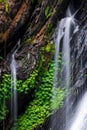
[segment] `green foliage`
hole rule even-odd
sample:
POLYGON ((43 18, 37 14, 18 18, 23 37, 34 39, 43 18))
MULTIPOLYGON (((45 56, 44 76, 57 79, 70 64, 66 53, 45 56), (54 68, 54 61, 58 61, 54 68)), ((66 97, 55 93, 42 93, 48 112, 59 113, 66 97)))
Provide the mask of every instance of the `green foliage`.
POLYGON ((0 61, 4 60, 3 59, 2 55, 1 57, 0 55, 0 61))
POLYGON ((9 10, 9 5, 6 1, 6 12, 10 11, 9 10))
POLYGON ((63 100, 66 93, 66 90, 58 88, 54 88, 52 91, 53 96, 52 97, 52 108, 55 112, 57 110, 59 105, 63 106, 61 105, 63 105, 63 100))
POLYGON ((47 28, 47 33, 46 31, 47 36, 51 36, 54 28, 53 29, 53 25, 54 24, 50 23, 47 28))
POLYGON ((32 42, 32 38, 27 37, 27 39, 26 37, 23 41, 24 44, 28 44, 32 42))
POLYGON ((34 4, 35 0, 31 0, 31 3, 34 4))
POLYGON ((6 2, 6 0, 0 0, 0 2, 6 2))
POLYGON ((36 78, 38 74, 38 70, 35 70, 34 72, 30 74, 29 78, 23 82, 24 81, 20 81, 22 80, 17 81, 17 88, 18 92, 21 92, 27 94, 30 90, 35 88, 35 84, 36 78))
POLYGON ((85 76, 83 77, 87 78, 87 73, 83 75, 85 76))
POLYGON ((9 10, 9 5, 7 1, 8 0, 0 0, 0 2, 4 2, 5 4, 5 11, 8 12, 9 10))
POLYGON ((0 84, 0 120, 4 119, 5 116, 7 112, 7 110, 5 102, 7 100, 10 98, 10 94, 11 84, 11 79, 9 75, 8 74, 4 74, 2 78, 3 78, 1 83, 0 84))
POLYGON ((25 112, 23 115, 21 115, 18 121, 18 129, 23 130, 32 130, 37 126, 43 123, 46 118, 51 114, 51 110, 53 110, 57 109, 62 105, 62 101, 64 97, 64 92, 65 94, 64 90, 63 90, 59 88, 55 88, 56 96, 53 96, 52 93, 53 80, 54 70, 54 65, 53 61, 49 64, 48 68, 48 72, 46 69, 47 68, 41 68, 41 69, 38 74, 38 79, 35 80, 37 80, 36 85, 35 83, 37 89, 35 91, 34 96, 34 100, 31 102, 30 103, 25 112), (55 99, 57 104, 54 106, 52 106, 53 103, 51 102, 54 102, 54 98, 55 99))
POLYGON ((50 14, 50 7, 48 5, 45 10, 45 16, 47 20, 52 14, 51 12, 50 14))
POLYGON ((52 44, 48 43, 45 49, 47 51, 45 52, 50 52, 51 50, 51 45, 52 44))

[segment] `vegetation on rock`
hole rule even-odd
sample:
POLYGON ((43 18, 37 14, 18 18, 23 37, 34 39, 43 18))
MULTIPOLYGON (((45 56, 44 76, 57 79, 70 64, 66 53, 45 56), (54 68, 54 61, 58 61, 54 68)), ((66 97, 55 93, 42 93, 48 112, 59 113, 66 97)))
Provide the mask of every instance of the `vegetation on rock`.
MULTIPOLYGON (((65 94, 65 90, 60 88, 59 86, 53 90, 52 91, 53 84, 54 66, 54 61, 52 60, 48 63, 47 67, 44 67, 45 63, 46 62, 44 58, 41 58, 42 61, 41 62, 39 68, 38 68, 34 71, 30 75, 28 79, 24 81, 18 80, 17 83, 17 91, 22 94, 22 93, 29 94, 29 92, 33 89, 35 89, 33 95, 33 100, 31 101, 26 109, 25 113, 19 117, 18 124, 18 129, 23 130, 33 130, 36 126, 41 125, 50 114, 52 114, 52 110, 54 110, 54 111, 61 107, 63 99, 64 99, 65 94), (52 93, 54 90, 55 95, 51 95, 54 93, 52 93), (55 101, 55 104, 52 103, 55 101)), ((4 74, 3 79, 1 85, 1 89, 0 89, 2 94, 0 100, 2 101, 4 101, 3 98, 5 94, 5 100, 8 99, 6 100, 10 99, 11 83, 11 79, 10 75, 6 74, 4 74)), ((4 114, 1 110, 0 117, 0 119, 2 119, 4 118, 7 111, 5 104, 4 103, 4 107, 2 107, 3 102, 1 104, 2 110, 4 109, 4 114)), ((43 52, 43 49, 42 50, 43 52)), ((47 52, 48 54, 48 51, 47 52)))
POLYGON ((10 94, 11 90, 11 79, 10 75, 6 74, 4 74, 2 78, 2 82, 0 84, 0 120, 4 119, 8 111, 6 105, 6 101, 10 99, 10 96, 11 92, 10 94))
POLYGON ((18 121, 18 129, 23 130, 32 130, 37 127, 35 126, 41 125, 50 114, 51 114, 52 110, 56 110, 60 108, 65 95, 65 90, 64 90, 59 87, 55 88, 55 90, 53 90, 57 93, 54 95, 52 95, 53 80, 54 70, 54 64, 52 60, 48 67, 48 70, 45 70, 42 66, 42 68, 39 72, 36 79, 35 84, 36 82, 35 86, 36 84, 36 89, 34 93, 33 98, 34 98, 33 101, 30 102, 24 114, 20 116, 19 120, 18 121), (55 105, 53 105, 51 104, 55 101, 56 101, 55 105))

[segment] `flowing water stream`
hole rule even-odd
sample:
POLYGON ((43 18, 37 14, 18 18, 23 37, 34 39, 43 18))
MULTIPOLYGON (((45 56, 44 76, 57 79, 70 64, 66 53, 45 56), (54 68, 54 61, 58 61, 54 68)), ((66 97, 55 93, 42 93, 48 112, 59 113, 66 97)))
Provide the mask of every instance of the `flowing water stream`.
POLYGON ((11 69, 11 119, 13 122, 13 127, 14 125, 16 130, 17 130, 17 122, 18 110, 17 103, 18 105, 17 100, 17 89, 16 85, 17 77, 17 72, 16 68, 17 68, 15 57, 15 55, 17 51, 20 46, 20 39, 17 43, 17 45, 16 50, 15 48, 13 54, 12 52, 11 61, 10 67, 11 69))
POLYGON ((15 57, 15 53, 12 54, 11 68, 11 118, 13 121, 13 125, 16 125, 17 119, 17 94, 16 81, 16 64, 15 57))
MULTIPOLYGON (((65 112, 64 110, 65 117, 65 121, 62 127, 62 130, 87 130, 87 92, 84 93, 86 94, 82 94, 82 97, 78 103, 77 103, 75 111, 74 110, 72 115, 71 116, 72 110, 72 108, 70 100, 71 92, 70 94, 70 89, 71 69, 71 64, 70 47, 70 40, 71 40, 73 35, 77 33, 79 29, 79 26, 77 24, 75 18, 74 20, 74 16, 76 13, 73 15, 72 16, 71 12, 69 7, 66 14, 66 18, 64 18, 59 22, 58 27, 58 31, 56 31, 56 36, 57 36, 55 40, 56 51, 55 52, 55 64, 54 81, 54 86, 52 87, 57 87, 59 82, 61 82, 60 83, 61 87, 65 87, 68 93, 66 97, 65 104, 65 112), (61 65, 60 79, 62 79, 59 81, 58 78, 58 58, 61 53, 61 58, 63 62, 63 65, 61 65)), ((82 56, 81 58, 81 69, 82 67, 82 56)), ((53 130, 53 128, 51 129, 53 130)))
POLYGON ((72 122, 71 120, 71 125, 69 129, 70 130, 87 130, 87 93, 86 91, 82 98, 77 105, 75 114, 74 115, 72 122))
MULTIPOLYGON (((59 82, 61 87, 65 87, 67 92, 68 92, 67 97, 66 95, 65 107, 66 105, 65 110, 65 126, 64 124, 62 130, 65 129, 63 130, 68 130, 69 124, 68 125, 70 117, 70 116, 69 112, 70 114, 70 107, 71 109, 70 102, 70 93, 69 95, 70 88, 70 84, 71 72, 71 68, 70 63, 71 65, 70 56, 70 40, 71 40, 73 35, 79 30, 79 28, 77 24, 75 18, 74 20, 74 15, 72 15, 70 8, 68 8, 66 13, 66 17, 61 20, 58 25, 56 33, 56 37, 54 41, 55 41, 56 50, 55 51, 55 64, 54 77, 54 81, 53 90, 56 87, 58 87, 58 84, 59 82), (61 57, 63 64, 61 66, 60 78, 58 80, 58 61, 59 57, 61 57), (60 79, 62 80, 59 80, 60 79)), ((53 94, 54 96, 54 93, 53 94)))

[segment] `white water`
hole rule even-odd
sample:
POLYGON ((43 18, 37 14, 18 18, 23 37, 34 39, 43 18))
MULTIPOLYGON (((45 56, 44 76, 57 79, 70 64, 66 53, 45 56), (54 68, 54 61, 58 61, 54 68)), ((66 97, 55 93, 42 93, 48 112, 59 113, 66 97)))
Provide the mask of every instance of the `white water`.
MULTIPOLYGON (((70 75, 71 71, 70 68, 71 70, 70 65, 70 41, 72 37, 72 35, 73 35, 79 30, 78 27, 79 26, 76 26, 75 20, 72 14, 71 13, 70 8, 68 8, 66 15, 69 17, 64 18, 59 22, 56 33, 57 37, 55 39, 55 62, 54 75, 54 79, 53 92, 52 90, 54 96, 55 94, 54 88, 58 87, 58 82, 62 82, 60 84, 61 87, 66 87, 66 89, 69 93, 70 89, 69 91, 70 87, 70 80, 71 76, 70 75), (62 57, 63 65, 61 67, 60 77, 58 77, 58 60, 60 56, 60 53, 62 53, 62 57), (60 81, 57 79, 61 79, 60 81)), ((69 107, 70 104, 69 99, 70 98, 68 94, 67 95, 66 102, 66 106, 65 115, 66 119, 65 123, 64 128, 61 129, 68 130, 68 124, 70 116, 69 113, 70 108, 69 107)), ((56 101, 54 100, 52 104, 53 105, 54 105, 56 101)))
POLYGON ((69 129, 70 130, 87 130, 87 91, 83 96, 79 103, 78 103, 77 107, 76 112, 73 119, 71 123, 71 125, 69 129))
POLYGON ((64 22, 63 20, 59 23, 58 28, 57 37, 55 41, 55 62, 54 75, 54 82, 53 86, 54 84, 53 88, 56 87, 57 87, 58 83, 57 85, 58 80, 58 76, 57 78, 58 72, 58 64, 59 52, 61 39, 63 38, 64 34, 63 28, 64 22))
POLYGON ((17 103, 18 105, 17 100, 17 89, 16 84, 17 78, 16 74, 17 75, 16 69, 17 67, 15 57, 15 55, 17 51, 20 46, 20 38, 17 43, 17 46, 14 46, 18 48, 16 49, 15 49, 12 55, 11 60, 10 69, 11 67, 11 119, 13 122, 13 127, 14 125, 17 130, 17 117, 18 113, 17 110, 18 112, 17 103))
POLYGON ((75 34, 78 30, 77 26, 75 26, 74 17, 72 17, 71 13, 69 9, 69 7, 66 14, 71 17, 67 17, 61 20, 58 25, 57 30, 57 38, 55 40, 55 65, 54 76, 54 87, 55 87, 58 85, 56 84, 55 83, 57 83, 58 77, 57 78, 58 74, 58 58, 61 52, 60 53, 61 43, 62 45, 62 59, 64 62, 63 69, 62 67, 63 75, 62 73, 63 77, 62 75, 64 81, 63 82, 65 86, 65 83, 68 89, 69 85, 68 87, 69 83, 70 77, 70 44, 71 36, 72 36, 74 32, 75 34), (73 26, 73 30, 72 28, 73 26))
MULTIPOLYGON (((77 24, 77 27, 75 23, 74 16, 73 18, 71 14, 70 16, 70 10, 68 9, 70 17, 66 17, 66 18, 61 20, 61 25, 63 25, 63 24, 65 25, 59 28, 60 31, 60 28, 63 28, 64 32, 62 49, 62 59, 64 62, 64 64, 62 68, 62 85, 64 88, 63 84, 64 85, 66 86, 66 90, 69 91, 70 85, 70 79, 71 75, 70 77, 71 72, 70 67, 70 40, 73 34, 74 35, 79 30, 79 26, 77 24), (72 25, 73 27, 73 32, 72 29, 72 25)), ((83 96, 80 102, 78 103, 75 114, 74 113, 74 117, 71 117, 72 118, 74 119, 70 122, 71 119, 70 118, 71 109, 69 98, 70 98, 68 94, 66 100, 66 108, 65 112, 66 116, 66 120, 65 125, 63 129, 66 130, 87 130, 87 91, 83 96)), ((60 34, 62 35, 58 34, 58 36, 62 36, 63 33, 60 34)), ((59 54, 59 50, 58 48, 58 52, 59 54)), ((57 43, 58 44, 61 42, 57 43)))
MULTIPOLYGON (((70 72, 71 74, 70 67, 70 43, 69 45, 70 41, 69 43, 70 39, 70 35, 71 37, 70 33, 71 29, 71 25, 73 24, 72 19, 72 17, 68 17, 67 19, 66 17, 65 26, 65 33, 63 41, 63 62, 64 62, 62 75, 63 79, 63 81, 62 82, 64 87, 66 87, 67 92, 71 91, 69 90, 70 86, 70 72)), ((66 108, 65 112, 66 116, 66 130, 67 130, 69 117, 70 116, 69 113, 69 96, 67 93, 66 104, 66 108)))
POLYGON ((15 57, 15 53, 12 54, 11 68, 11 117, 13 121, 13 125, 15 125, 17 122, 17 94, 16 81, 16 64, 15 57))

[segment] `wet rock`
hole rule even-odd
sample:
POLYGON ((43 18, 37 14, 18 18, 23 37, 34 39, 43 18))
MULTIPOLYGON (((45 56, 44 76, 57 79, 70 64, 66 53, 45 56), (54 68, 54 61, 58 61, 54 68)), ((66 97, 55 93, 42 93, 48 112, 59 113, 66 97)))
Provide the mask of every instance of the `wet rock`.
POLYGON ((9 8, 8 12, 9 16, 13 19, 17 13, 22 3, 22 0, 7 0, 8 6, 9 8))
POLYGON ((20 48, 22 49, 18 51, 16 55, 17 69, 17 74, 19 79, 23 79, 23 80, 28 78, 30 74, 38 65, 38 63, 40 59, 39 52, 39 48, 37 48, 31 45, 29 46, 25 45, 25 46, 22 47, 24 48, 20 48))
POLYGON ((4 2, 0 2, 0 36, 4 35, 3 34, 8 28, 11 22, 11 18, 7 15, 6 8, 6 6, 4 2))

